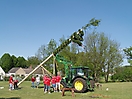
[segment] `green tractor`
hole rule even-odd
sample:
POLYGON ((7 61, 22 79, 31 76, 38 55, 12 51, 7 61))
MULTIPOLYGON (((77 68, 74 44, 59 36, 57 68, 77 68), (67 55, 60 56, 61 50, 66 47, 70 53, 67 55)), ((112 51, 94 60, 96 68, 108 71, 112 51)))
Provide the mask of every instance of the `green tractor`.
POLYGON ((64 64, 65 70, 65 75, 62 79, 61 82, 61 88, 66 87, 70 87, 75 88, 75 92, 82 93, 88 91, 88 90, 93 91, 94 87, 94 80, 90 77, 89 73, 89 69, 88 67, 80 66, 76 67, 72 66, 72 62, 65 60, 62 56, 58 56, 57 54, 56 59, 57 61, 64 64))

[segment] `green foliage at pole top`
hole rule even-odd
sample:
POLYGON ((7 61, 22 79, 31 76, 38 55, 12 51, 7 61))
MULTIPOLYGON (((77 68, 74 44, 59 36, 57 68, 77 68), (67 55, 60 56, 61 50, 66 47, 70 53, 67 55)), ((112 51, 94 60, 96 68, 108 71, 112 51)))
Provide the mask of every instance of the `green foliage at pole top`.
POLYGON ((80 29, 76 32, 73 33, 70 37, 70 38, 65 41, 53 52, 54 54, 55 55, 63 49, 69 44, 72 42, 76 43, 80 46, 82 46, 82 43, 84 34, 84 30, 85 30, 92 25, 93 26, 98 26, 100 21, 101 20, 95 20, 94 18, 90 20, 88 24, 87 24, 83 27, 81 28, 83 29, 80 29))
POLYGON ((84 33, 80 28, 78 31, 79 32, 74 32, 71 36, 71 41, 78 44, 80 46, 82 46, 82 44, 84 33))
POLYGON ((93 26, 98 26, 100 22, 100 20, 95 20, 97 19, 93 18, 89 21, 90 22, 81 28, 84 30, 85 30, 92 25, 93 26))

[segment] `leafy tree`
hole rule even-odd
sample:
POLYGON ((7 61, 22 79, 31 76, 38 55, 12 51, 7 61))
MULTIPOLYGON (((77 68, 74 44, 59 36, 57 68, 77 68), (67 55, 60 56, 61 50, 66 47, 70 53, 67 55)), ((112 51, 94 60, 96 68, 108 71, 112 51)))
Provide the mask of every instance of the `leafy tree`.
POLYGON ((32 66, 34 68, 38 65, 39 65, 41 61, 36 57, 34 56, 30 57, 28 57, 27 61, 27 65, 30 66, 32 66))
POLYGON ((70 49, 71 53, 76 54, 78 50, 79 49, 77 44, 73 42, 71 45, 71 51, 70 49))
POLYGON ((108 48, 106 49, 108 50, 106 55, 107 55, 106 65, 103 66, 103 70, 105 71, 103 71, 105 74, 105 81, 108 82, 108 80, 109 74, 113 73, 113 69, 118 66, 123 62, 123 57, 120 50, 118 43, 114 41, 110 41, 109 44, 108 48))
POLYGON ((13 62, 11 57, 10 54, 6 53, 1 57, 1 66, 6 73, 13 67, 13 62))
POLYGON ((56 48, 57 44, 55 40, 53 39, 51 39, 49 43, 47 45, 43 44, 45 45, 41 45, 41 46, 38 50, 35 56, 39 59, 42 60, 43 60, 51 54, 56 48))
POLYGON ((124 69, 124 74, 123 72, 125 80, 126 81, 132 81, 132 66, 125 66, 124 69))
POLYGON ((124 67, 119 67, 115 68, 115 72, 114 75, 112 75, 111 79, 114 81, 132 81, 132 67, 130 66, 122 66, 124 67))
POLYGON ((16 65, 16 67, 20 67, 25 68, 27 67, 27 62, 25 58, 24 57, 20 57, 20 56, 16 59, 18 59, 18 61, 16 65))
POLYGON ((12 55, 11 58, 12 56, 13 67, 17 67, 17 64, 18 60, 16 56, 12 55))
POLYGON ((77 53, 76 57, 76 61, 75 65, 78 66, 88 66, 88 61, 86 57, 86 53, 82 52, 78 52, 80 53, 77 53))
POLYGON ((35 55, 39 60, 41 60, 45 59, 46 56, 47 58, 47 50, 46 45, 41 45, 41 47, 40 47, 35 55))
MULTIPOLYGON (((57 46, 57 42, 53 39, 51 39, 47 46, 47 54, 48 56, 53 53, 53 52, 56 48, 57 46)), ((53 65, 53 57, 47 61, 46 63, 46 67, 51 73, 53 71, 53 67, 52 69, 53 65)))
POLYGON ((124 72, 123 67, 116 67, 114 70, 115 74, 114 72, 114 75, 111 76, 111 80, 116 81, 116 80, 123 81, 125 79, 123 75, 123 70, 124 72))
POLYGON ((99 78, 103 71, 105 79, 106 83, 108 81, 109 73, 111 73, 113 71, 114 67, 119 66, 121 64, 122 60, 122 55, 119 50, 119 45, 116 41, 110 40, 107 36, 106 37, 104 33, 97 33, 95 30, 93 33, 89 33, 88 36, 87 34, 84 41, 86 46, 85 49, 85 53, 86 51, 87 55, 86 57, 88 61, 87 61, 90 65, 91 70, 93 71, 94 77, 98 79, 99 81, 99 78))
POLYGON ((53 39, 52 38, 48 44, 47 49, 47 51, 48 57, 51 53, 52 55, 52 52, 56 49, 57 45, 56 41, 53 39))
POLYGON ((127 57, 128 63, 130 63, 131 67, 132 65, 132 47, 131 46, 128 48, 123 49, 123 50, 125 53, 127 57))

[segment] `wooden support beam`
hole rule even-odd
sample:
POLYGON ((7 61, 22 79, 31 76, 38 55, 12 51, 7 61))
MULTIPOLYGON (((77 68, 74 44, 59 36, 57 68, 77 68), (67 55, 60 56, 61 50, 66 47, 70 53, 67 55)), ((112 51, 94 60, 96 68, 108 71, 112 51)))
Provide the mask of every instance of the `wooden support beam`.
POLYGON ((41 66, 42 71, 43 75, 45 74, 43 68, 43 66, 41 66))
POLYGON ((46 69, 42 66, 41 66, 45 72, 46 71, 50 76, 54 75, 46 69))
POLYGON ((56 70, 55 67, 55 56, 53 54, 53 74, 54 76, 56 71, 54 70, 56 70))

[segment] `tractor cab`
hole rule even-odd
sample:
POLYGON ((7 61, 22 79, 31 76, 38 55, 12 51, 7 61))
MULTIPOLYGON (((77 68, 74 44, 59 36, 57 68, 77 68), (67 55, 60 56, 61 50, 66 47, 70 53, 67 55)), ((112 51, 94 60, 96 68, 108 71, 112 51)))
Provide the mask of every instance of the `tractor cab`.
POLYGON ((72 67, 71 70, 71 78, 74 79, 76 77, 80 76, 84 78, 88 78, 88 74, 89 68, 88 67, 84 67, 80 66, 81 67, 72 67))

